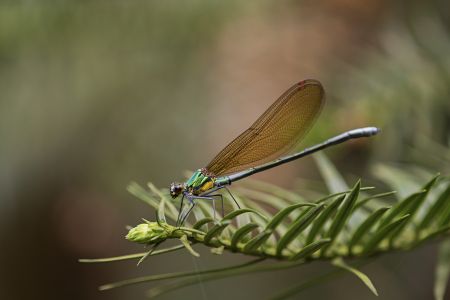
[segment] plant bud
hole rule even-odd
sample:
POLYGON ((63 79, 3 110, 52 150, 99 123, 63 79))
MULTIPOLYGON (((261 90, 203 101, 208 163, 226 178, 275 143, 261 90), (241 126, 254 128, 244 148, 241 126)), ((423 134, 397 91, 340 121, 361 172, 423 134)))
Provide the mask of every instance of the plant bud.
POLYGON ((167 231, 164 228, 160 227, 158 223, 154 222, 140 224, 139 225, 131 229, 126 236, 126 239, 130 241, 145 244, 154 243, 162 239, 166 239, 168 235, 167 231))

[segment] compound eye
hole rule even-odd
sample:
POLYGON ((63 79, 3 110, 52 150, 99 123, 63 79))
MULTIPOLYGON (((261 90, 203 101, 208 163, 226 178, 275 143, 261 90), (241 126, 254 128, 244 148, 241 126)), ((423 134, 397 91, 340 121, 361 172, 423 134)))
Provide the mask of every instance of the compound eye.
POLYGON ((169 190, 170 190, 170 195, 173 197, 171 198, 176 198, 183 190, 183 185, 178 183, 172 183, 169 190))

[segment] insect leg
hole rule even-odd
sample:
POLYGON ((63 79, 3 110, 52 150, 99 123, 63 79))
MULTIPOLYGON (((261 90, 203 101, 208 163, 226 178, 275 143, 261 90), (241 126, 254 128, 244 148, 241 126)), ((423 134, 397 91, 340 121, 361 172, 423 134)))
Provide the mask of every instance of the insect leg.
POLYGON ((208 200, 212 201, 213 207, 213 213, 212 213, 214 221, 216 221, 216 211, 215 200, 216 199, 212 198, 216 196, 221 197, 223 203, 223 200, 222 195, 217 194, 215 195, 211 195, 211 190, 210 192, 197 196, 193 196, 192 199, 197 199, 208 200))
POLYGON ((190 207, 182 219, 181 222, 180 226, 182 226, 186 220, 192 210, 196 204, 194 201, 191 201, 191 205, 190 207))
POLYGON ((226 186, 223 186, 223 188, 225 188, 235 203, 240 210, 240 206, 237 201, 229 190, 226 186))
MULTIPOLYGON (((223 196, 219 194, 211 194, 219 190, 224 188, 224 186, 218 186, 220 187, 216 187, 213 189, 208 191, 203 194, 200 196, 209 197, 211 198, 216 196, 221 198, 221 202, 222 216, 224 216, 224 207, 223 196)), ((214 221, 215 219, 215 204, 213 198, 214 212, 214 221)))
POLYGON ((201 195, 204 196, 212 196, 214 195, 210 195, 214 192, 221 189, 226 189, 226 190, 233 200, 235 204, 236 204, 239 209, 241 208, 239 204, 232 194, 228 188, 224 185, 225 186, 221 186, 207 192, 201 195))
MULTIPOLYGON (((209 195, 207 196, 212 198, 215 197, 219 197, 221 201, 222 217, 224 216, 224 204, 223 195, 219 194, 212 194, 214 195, 209 195)), ((214 205, 214 202, 213 203, 214 205)), ((215 207, 214 208, 215 210, 215 207)))
POLYGON ((183 205, 183 202, 185 195, 183 192, 182 198, 180 204, 179 212, 176 223, 176 225, 177 227, 181 218, 183 205))

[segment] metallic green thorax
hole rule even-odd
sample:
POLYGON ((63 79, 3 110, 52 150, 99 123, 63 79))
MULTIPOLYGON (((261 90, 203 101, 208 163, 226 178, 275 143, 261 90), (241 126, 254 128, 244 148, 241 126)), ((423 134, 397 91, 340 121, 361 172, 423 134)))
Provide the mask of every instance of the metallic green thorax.
POLYGON ((194 195, 200 195, 216 187, 221 187, 225 185, 229 185, 231 183, 228 176, 216 177, 213 175, 208 173, 206 169, 199 169, 195 171, 185 184, 185 189, 189 194, 194 195))
POLYGON ((190 193, 194 195, 198 195, 209 190, 210 189, 214 187, 215 179, 215 178, 216 177, 207 175, 205 171, 202 169, 198 169, 198 170, 194 172, 192 176, 187 180, 186 185, 186 190, 190 193))

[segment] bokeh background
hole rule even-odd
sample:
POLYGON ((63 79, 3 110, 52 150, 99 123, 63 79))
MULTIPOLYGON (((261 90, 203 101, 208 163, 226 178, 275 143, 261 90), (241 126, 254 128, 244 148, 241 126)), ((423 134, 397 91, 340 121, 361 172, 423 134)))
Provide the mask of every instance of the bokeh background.
MULTIPOLYGON (((143 184, 150 181, 163 188, 174 180, 182 180, 184 172, 204 166, 223 146, 244 129, 289 86, 302 79, 315 78, 321 80, 327 92, 327 106, 305 143, 310 144, 354 127, 376 125, 383 128, 383 134, 373 139, 349 143, 326 152, 346 178, 362 177, 376 183, 377 164, 382 163, 446 174, 450 171, 449 133, 450 125, 450 6, 448 1, 327 0, 323 1, 174 1, 101 1, 3 1, 0 7, 0 299, 140 299, 148 285, 98 293, 97 285, 138 275, 208 268, 244 260, 240 255, 213 256, 201 248, 202 258, 196 261, 183 251, 157 257, 138 268, 131 262, 100 265, 81 265, 76 259, 83 257, 103 257, 143 251, 143 248, 124 241, 125 225, 137 224, 141 217, 152 218, 154 212, 127 193, 125 187, 132 180, 143 184)), ((364 268, 380 291, 380 299, 431 299, 436 248, 433 244, 406 254, 391 254, 364 268)), ((258 299, 321 272, 326 265, 316 264, 299 269, 199 284, 167 295, 163 299, 258 299)), ((345 276, 302 293, 304 299, 374 299, 357 279, 345 276)), ((294 189, 300 178, 321 183, 313 159, 306 159, 266 172, 256 178, 294 189)))

